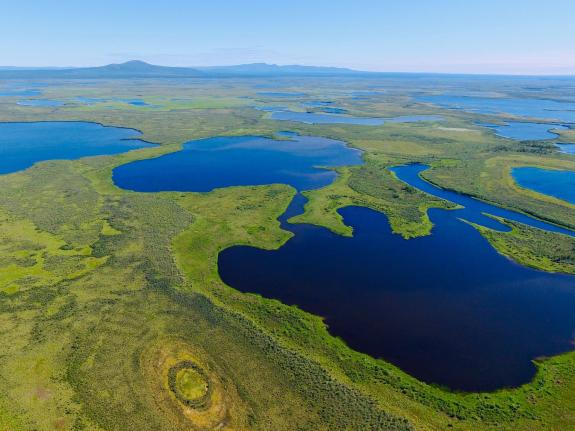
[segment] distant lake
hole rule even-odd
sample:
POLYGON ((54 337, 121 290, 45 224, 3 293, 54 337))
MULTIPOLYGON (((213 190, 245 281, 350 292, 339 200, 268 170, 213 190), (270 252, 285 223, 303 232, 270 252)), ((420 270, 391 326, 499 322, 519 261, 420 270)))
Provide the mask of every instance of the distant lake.
POLYGON ((325 107, 333 105, 333 102, 331 101, 306 101, 308 102, 304 102, 301 104, 307 107, 325 107))
MULTIPOLYGON (((234 246, 221 252, 218 259, 219 273, 225 283, 243 292, 257 293, 301 308, 324 318, 331 334, 342 338, 352 348, 387 360, 420 379, 459 390, 474 391, 490 390, 527 383, 535 373, 534 358, 562 353, 574 349, 575 313, 575 277, 541 272, 518 265, 501 255, 471 226, 458 219, 462 217, 487 224, 491 221, 480 212, 498 213, 502 209, 459 195, 468 206, 460 211, 430 210, 429 215, 435 225, 431 236, 408 240, 392 234, 386 216, 366 208, 350 207, 339 210, 346 223, 354 228, 354 238, 338 236, 321 227, 309 225, 291 225, 285 220, 302 211, 305 198, 298 194, 281 219, 283 228, 294 232, 295 236, 277 250, 270 251, 244 246, 234 246)), ((416 165, 393 168, 399 178, 416 187, 424 182, 440 196, 445 192, 420 179, 419 174, 425 167, 416 165)), ((492 222, 491 227, 500 228, 501 224, 492 222)))
POLYGON ((333 106, 334 102, 330 101, 308 101, 301 104, 302 106, 311 108, 315 108, 320 111, 325 113, 336 114, 346 114, 348 111, 345 109, 333 106))
POLYGON ((549 170, 533 167, 521 167, 512 169, 512 175, 519 186, 533 190, 537 192, 555 197, 569 202, 575 205, 575 172, 563 170, 549 170))
POLYGON ((318 113, 302 112, 298 112, 287 110, 279 110, 272 112, 271 119, 282 121, 291 121, 309 124, 348 124, 368 126, 378 126, 387 122, 396 123, 405 123, 427 121, 441 121, 443 117, 434 115, 401 116, 390 118, 360 117, 354 116, 318 113))
POLYGON ((445 108, 456 109, 477 113, 486 114, 500 114, 504 113, 524 117, 529 117, 553 120, 558 120, 562 122, 575 122, 575 102, 561 102, 550 100, 526 98, 494 98, 467 96, 460 96, 443 94, 439 95, 420 96, 415 99, 420 102, 432 103, 445 108))
POLYGON ((308 95, 306 93, 296 92, 258 92, 257 95, 262 96, 273 98, 287 98, 304 97, 308 95))
POLYGON ((329 106, 324 106, 326 107, 319 107, 318 110, 325 113, 334 114, 345 114, 349 112, 346 109, 329 106))
POLYGON ((88 156, 115 154, 153 145, 136 139, 141 135, 137 130, 123 128, 107 127, 94 123, 82 122, 36 122, 32 123, 0 123, 0 175, 25 169, 40 161, 56 159, 75 159, 88 156))
POLYGON ((374 97, 383 95, 384 94, 384 90, 376 91, 369 90, 366 90, 362 91, 355 91, 351 93, 352 99, 357 100, 367 100, 374 97))
POLYGON ((555 145, 559 148, 560 152, 567 154, 575 154, 575 144, 572 144, 568 143, 566 144, 557 144, 555 145))
POLYGON ((114 99, 116 100, 125 103, 129 104, 129 105, 142 107, 145 106, 151 106, 151 105, 147 103, 142 99, 134 98, 136 99, 131 99, 127 98, 129 99, 114 99))
POLYGON ((426 122, 435 122, 442 121, 443 117, 436 115, 407 115, 388 118, 384 120, 391 123, 405 123, 426 122))
POLYGON ((369 126, 375 126, 382 125, 386 120, 382 118, 364 117, 357 117, 329 114, 302 112, 298 112, 286 110, 272 112, 271 119, 282 121, 291 121, 309 124, 349 124, 369 126))
POLYGON ((41 95, 41 91, 36 89, 23 89, 9 90, 3 89, 5 90, 0 90, 0 96, 9 97, 30 97, 39 96, 41 95))
POLYGON ((137 161, 116 168, 113 172, 113 179, 117 186, 126 189, 146 192, 169 191, 208 191, 217 188, 241 185, 258 185, 278 183, 290 184, 300 191, 324 186, 332 182, 336 175, 332 170, 318 168, 318 166, 328 166, 332 167, 361 163, 361 152, 346 146, 343 142, 319 137, 300 136, 288 133, 283 133, 284 140, 275 140, 258 136, 217 137, 191 141, 185 144, 182 150, 153 159, 137 161))
POLYGON ((79 96, 75 98, 76 101, 84 104, 88 104, 89 105, 98 103, 106 101, 104 100, 106 99, 91 97, 79 96))
POLYGON ((63 106, 65 103, 61 101, 56 100, 42 99, 32 99, 28 100, 21 100, 16 103, 21 106, 40 107, 56 107, 63 106))
POLYGON ((560 125, 538 123, 526 122, 520 122, 508 121, 501 125, 485 123, 476 123, 479 125, 493 129, 498 136, 516 140, 544 140, 557 138, 559 135, 550 131, 551 130, 567 130, 568 127, 560 125))

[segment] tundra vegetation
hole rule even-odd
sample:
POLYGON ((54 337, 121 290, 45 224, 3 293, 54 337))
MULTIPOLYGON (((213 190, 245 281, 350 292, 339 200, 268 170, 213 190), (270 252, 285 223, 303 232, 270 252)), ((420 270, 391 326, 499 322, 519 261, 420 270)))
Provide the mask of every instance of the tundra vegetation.
MULTIPOLYGON (((449 90, 456 84, 420 83, 389 77, 379 79, 388 92, 354 99, 351 92, 364 90, 375 83, 359 78, 336 79, 302 78, 278 79, 283 91, 306 94, 298 99, 280 100, 258 94, 259 79, 101 80, 78 84, 74 81, 51 81, 38 97, 66 102, 60 106, 19 106, 16 97, 0 97, 0 121, 89 121, 141 130, 143 139, 160 145, 113 156, 41 162, 28 169, 0 177, 0 430, 181 430, 185 429, 284 430, 566 430, 575 428, 575 352, 537 360, 538 375, 524 386, 487 393, 458 393, 420 382, 387 362, 354 351, 328 333, 322 319, 277 301, 239 292, 222 283, 217 272, 218 252, 239 243, 274 250, 291 237, 277 222, 296 192, 288 185, 231 187, 206 193, 139 193, 119 189, 113 184, 111 172, 118 165, 175 151, 187 140, 222 135, 257 135, 273 137, 283 130, 341 140, 364 151, 365 165, 338 169, 339 177, 328 187, 307 192, 306 212, 291 221, 318 224, 342 235, 352 235, 352 228, 344 225, 336 210, 349 205, 367 206, 388 215, 393 231, 407 239, 432 233, 433 228, 426 211, 430 208, 454 208, 452 204, 424 194, 400 182, 387 167, 416 161, 433 166, 423 176, 433 183, 575 229, 575 210, 568 203, 517 187, 509 174, 515 165, 575 169, 575 157, 557 152, 552 144, 572 135, 570 130, 554 141, 522 142, 496 137, 491 130, 474 125, 476 121, 499 121, 496 117, 438 108, 412 99, 416 91, 449 90), (279 104, 302 111, 301 101, 326 100, 357 116, 442 115, 442 122, 386 123, 380 126, 318 125, 272 121, 267 113, 252 107, 279 104), (119 100, 139 98, 148 104, 140 107, 119 100), (78 102, 77 95, 99 100, 90 104, 78 102)), ((513 228, 508 234, 476 227, 498 251, 521 264, 549 271, 574 273, 575 245, 573 238, 507 222, 513 228)), ((520 84, 510 84, 515 95, 522 93, 520 84)), ((559 97, 560 90, 550 90, 548 97, 559 97)), ((495 91, 500 83, 484 83, 495 91)))

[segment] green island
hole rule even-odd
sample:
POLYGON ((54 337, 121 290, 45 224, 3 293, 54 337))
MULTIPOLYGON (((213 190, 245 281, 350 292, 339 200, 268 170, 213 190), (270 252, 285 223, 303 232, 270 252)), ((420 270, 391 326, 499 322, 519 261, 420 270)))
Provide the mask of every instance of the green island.
MULTIPOLYGON (((442 115, 442 122, 387 123, 371 126, 276 121, 255 106, 279 103, 258 94, 259 79, 191 80, 180 83, 157 79, 89 81, 86 86, 67 79, 51 81, 39 98, 65 100, 59 107, 18 106, 12 97, 0 97, 0 122, 83 121, 141 130, 143 140, 159 145, 116 155, 42 161, 27 169, 0 175, 0 430, 9 430, 399 430, 566 430, 575 428, 575 351, 536 360, 536 377, 519 387, 487 392, 459 392, 421 382, 390 363, 353 350, 343 340, 330 334, 322 318, 261 295, 243 293, 223 283, 218 273, 218 253, 232 246, 247 245, 269 250, 279 249, 294 234, 281 228, 279 220, 297 191, 286 184, 226 187, 207 192, 135 192, 118 188, 112 180, 112 169, 133 161, 150 159, 178 151, 186 141, 208 137, 253 135, 279 138, 282 131, 336 139, 363 151, 363 165, 336 167, 337 179, 327 186, 303 193, 309 199, 303 212, 289 222, 314 224, 346 237, 354 234, 337 210, 350 206, 363 206, 385 214, 394 232, 409 241, 434 233, 428 209, 454 209, 458 206, 420 191, 400 181, 389 168, 411 162, 431 165, 422 175, 428 182, 568 228, 575 228, 574 204, 516 186, 510 170, 518 165, 575 171, 575 157, 557 152, 553 144, 573 134, 571 130, 547 141, 516 141, 499 137, 476 121, 501 121, 497 116, 444 109, 417 100, 412 81, 390 77, 381 82, 396 92, 359 101, 349 98, 344 91, 366 87, 362 78, 325 80, 315 78, 281 79, 282 91, 302 92, 312 101, 328 95, 352 116, 385 118, 404 115, 442 115), (77 95, 105 100, 88 105, 74 101, 77 95), (136 106, 116 100, 138 97, 148 105, 136 106)), ((503 220, 512 230, 502 233, 474 224, 477 230, 503 255, 525 266, 558 273, 575 273, 575 238, 503 220)), ((298 112, 320 112, 283 99, 281 105, 298 112)))

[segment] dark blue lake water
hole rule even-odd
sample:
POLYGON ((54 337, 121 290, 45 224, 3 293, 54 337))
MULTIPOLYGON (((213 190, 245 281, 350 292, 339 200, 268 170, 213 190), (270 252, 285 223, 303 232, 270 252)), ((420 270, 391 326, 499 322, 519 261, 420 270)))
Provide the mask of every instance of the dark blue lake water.
POLYGON ((575 122, 575 102, 561 102, 543 99, 513 98, 493 98, 481 97, 448 95, 445 94, 441 95, 418 96, 416 100, 422 102, 432 103, 445 108, 466 110, 465 111, 484 114, 500 114, 504 113, 524 117, 529 117, 553 120, 558 120, 562 122, 575 122))
POLYGON ((541 272, 523 267, 498 254, 473 227, 459 220, 461 216, 496 228, 502 226, 479 213, 483 210, 520 219, 525 217, 475 200, 436 188, 418 177, 424 166, 410 165, 393 169, 400 178, 416 187, 423 185, 434 194, 467 204, 468 208, 453 211, 431 210, 430 216, 435 225, 432 236, 407 241, 392 233, 385 215, 365 208, 349 207, 340 211, 346 223, 354 227, 354 238, 345 238, 311 225, 290 225, 285 220, 301 211, 305 199, 299 194, 281 218, 283 227, 295 233, 294 237, 278 250, 268 251, 242 246, 229 248, 220 253, 218 262, 220 275, 225 282, 236 289, 278 299, 324 317, 331 333, 340 337, 356 350, 383 358, 422 380, 461 390, 489 390, 523 384, 533 377, 535 370, 532 359, 545 355, 553 355, 573 349, 575 338, 575 277, 541 272))
POLYGON ((519 186, 561 199, 569 202, 575 204, 575 172, 563 170, 549 170, 533 167, 521 167, 512 169, 512 175, 519 186))
POLYGON ((25 169, 40 161, 55 159, 76 159, 82 157, 99 155, 116 154, 152 145, 136 139, 141 135, 138 131, 132 129, 107 127, 95 123, 79 122, 37 122, 33 123, 0 123, 0 175, 25 169))
POLYGON ((32 99, 28 100, 21 100, 16 103, 21 106, 42 107, 57 107, 62 106, 66 103, 65 102, 56 100, 44 99, 32 99))
POLYGON ((516 140, 541 140, 557 138, 559 135, 550 130, 567 130, 568 127, 560 125, 538 123, 509 121, 501 125, 485 123, 476 123, 479 125, 493 129, 498 136, 516 140))
POLYGON ((332 182, 336 175, 333 171, 319 168, 318 166, 340 166, 361 163, 361 154, 359 150, 349 148, 342 142, 324 138, 301 136, 285 133, 286 140, 275 140, 256 136, 220 137, 197 140, 186 143, 181 151, 165 155, 158 158, 133 162, 116 168, 113 173, 114 182, 121 188, 138 191, 152 192, 163 191, 207 191, 217 188, 240 185, 259 185, 277 183, 290 184, 300 191, 324 186, 332 182))

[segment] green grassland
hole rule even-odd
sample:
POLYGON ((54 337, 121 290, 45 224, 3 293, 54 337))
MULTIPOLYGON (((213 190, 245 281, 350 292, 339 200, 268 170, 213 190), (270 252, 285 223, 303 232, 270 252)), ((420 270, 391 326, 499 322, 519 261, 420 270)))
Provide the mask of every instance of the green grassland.
MULTIPOLYGON (((176 150, 187 140, 209 136, 253 134, 272 137, 281 129, 340 139, 365 151, 365 166, 338 169, 339 177, 332 185, 308 193, 306 212, 292 221, 319 224, 345 236, 353 233, 342 221, 336 210, 347 205, 363 205, 387 214, 394 232, 408 238, 429 234, 432 228, 426 209, 454 207, 402 184, 386 167, 408 162, 430 163, 433 168, 424 175, 432 182, 569 226, 575 226, 572 208, 566 203, 515 187, 508 172, 514 165, 574 168, 575 160, 541 145, 514 143, 471 124, 472 114, 445 112, 443 123, 386 124, 379 127, 308 125, 272 121, 245 102, 258 99, 252 82, 244 80, 201 83, 194 79, 173 85, 147 79, 137 84, 105 82, 79 87, 65 81, 51 87, 44 97, 140 97, 157 106, 143 108, 118 105, 82 107, 72 104, 57 108, 16 107, 11 99, 0 100, 0 121, 81 120, 140 129, 145 139, 162 145, 115 156, 92 157, 74 161, 47 161, 21 172, 0 177, 0 429, 15 430, 434 430, 575 430, 575 353, 537 361, 538 372, 533 381, 521 387, 480 394, 456 393, 420 382, 388 363, 351 350, 344 342, 330 335, 322 319, 276 301, 238 292, 222 283, 217 271, 218 252, 238 243, 269 249, 279 248, 292 234, 281 229, 278 220, 296 191, 287 185, 225 188, 206 193, 138 193, 116 189, 111 179, 112 168, 130 161, 154 157, 176 150), (209 398, 198 405, 183 402, 177 390, 203 398, 169 373, 180 364, 193 364, 206 382, 209 398), (204 104, 160 104, 161 100, 195 98, 204 104)), ((497 250, 521 263, 552 271, 573 272, 573 242, 565 237, 514 224, 511 234, 479 229, 497 250)), ((311 80, 289 82, 289 91, 305 91, 313 98, 327 93, 358 115, 378 115, 438 113, 428 106, 416 105, 403 95, 390 95, 388 102, 351 101, 336 84, 328 88, 324 82, 311 80)))
POLYGON ((480 226, 474 225, 482 234, 499 252, 523 265, 550 272, 559 272, 575 274, 575 239, 569 236, 557 233, 540 230, 523 224, 496 218, 503 223, 508 225, 512 230, 508 232, 500 232, 480 226))
POLYGON ((347 236, 352 236, 352 227, 346 226, 337 210, 351 205, 368 207, 386 214, 393 231, 401 235, 406 239, 426 235, 431 232, 432 224, 427 214, 428 208, 441 208, 448 209, 456 207, 445 201, 427 195, 399 181, 392 172, 386 169, 386 164, 374 162, 369 162, 364 166, 338 169, 338 178, 330 185, 322 189, 303 192, 308 199, 303 214, 289 219, 293 223, 308 223, 323 226, 339 234, 347 236))

